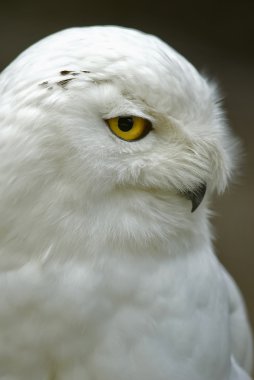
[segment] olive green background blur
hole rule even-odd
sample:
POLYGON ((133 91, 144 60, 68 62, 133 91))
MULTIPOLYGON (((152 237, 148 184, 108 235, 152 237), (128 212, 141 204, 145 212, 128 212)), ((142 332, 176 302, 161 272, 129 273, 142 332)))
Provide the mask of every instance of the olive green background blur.
POLYGON ((114 24, 137 28, 156 35, 165 40, 208 76, 217 80, 221 88, 230 124, 243 143, 245 155, 240 173, 235 185, 231 185, 224 196, 214 201, 213 207, 216 212, 213 219, 216 233, 216 250, 220 259, 232 274, 239 285, 246 300, 253 326, 254 326, 254 306, 253 302, 254 290, 254 209, 253 205, 254 183, 254 43, 254 1, 185 1, 176 0, 172 1, 153 0, 129 1, 112 0, 102 1, 95 0, 57 1, 5 1, 0 0, 0 71, 23 50, 42 37, 67 27, 103 24, 114 24))

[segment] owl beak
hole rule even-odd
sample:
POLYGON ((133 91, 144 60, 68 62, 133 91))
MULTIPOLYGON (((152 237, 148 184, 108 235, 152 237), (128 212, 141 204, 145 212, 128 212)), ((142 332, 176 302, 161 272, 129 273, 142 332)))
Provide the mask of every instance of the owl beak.
POLYGON ((183 192, 184 197, 191 201, 192 203, 192 207, 191 212, 194 212, 198 207, 202 201, 205 195, 207 186, 206 183, 201 183, 193 190, 187 190, 183 192))

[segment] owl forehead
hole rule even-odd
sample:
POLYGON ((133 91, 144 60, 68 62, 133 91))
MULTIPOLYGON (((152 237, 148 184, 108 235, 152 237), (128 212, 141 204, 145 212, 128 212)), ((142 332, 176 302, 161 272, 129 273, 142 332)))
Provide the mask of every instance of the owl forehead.
MULTIPOLYGON (((119 82, 124 82, 126 86, 130 85, 137 88, 144 86, 156 90, 168 87, 180 87, 188 86, 191 81, 193 87, 201 78, 192 65, 170 47, 157 38, 140 32, 121 28, 109 28, 101 30, 93 29, 84 32, 84 37, 79 48, 79 52, 77 56, 77 65, 81 65, 93 74, 95 79, 99 80, 104 75, 106 80, 117 78, 119 82)), ((76 48, 74 54, 78 51, 76 48)), ((74 46, 78 43, 75 41, 74 46)))
POLYGON ((170 110, 190 106, 194 103, 202 102, 207 96, 207 87, 203 79, 191 64, 169 46, 156 37, 148 35, 138 31, 117 27, 90 27, 88 28, 75 28, 62 31, 43 39, 23 53, 5 72, 8 77, 9 89, 14 88, 13 80, 16 88, 26 88, 29 84, 33 85, 38 83, 51 89, 51 83, 57 84, 55 88, 61 87, 66 90, 70 82, 79 82, 82 90, 82 81, 93 83, 109 82, 114 84, 122 92, 131 97, 140 99, 151 106, 162 110, 166 108, 170 110))
POLYGON ((97 83, 105 81, 114 83, 118 88, 129 96, 138 98, 143 100, 151 105, 158 106, 163 103, 166 103, 170 97, 170 103, 186 102, 186 104, 202 100, 207 89, 205 82, 192 65, 176 52, 157 38, 139 32, 131 31, 126 34, 120 35, 110 33, 105 36, 100 35, 94 42, 93 47, 85 38, 77 64, 86 70, 88 74, 87 78, 93 79, 97 83))
POLYGON ((53 74, 60 70, 79 70, 88 71, 99 79, 101 75, 105 75, 110 79, 118 76, 126 80, 139 80, 152 85, 156 82, 181 79, 182 83, 189 74, 193 75, 194 68, 180 55, 167 45, 157 38, 138 31, 117 27, 89 27, 87 28, 75 28, 62 31, 43 39, 28 49, 16 60, 11 64, 16 68, 15 75, 22 75, 23 79, 33 76, 38 77, 42 75, 53 74))

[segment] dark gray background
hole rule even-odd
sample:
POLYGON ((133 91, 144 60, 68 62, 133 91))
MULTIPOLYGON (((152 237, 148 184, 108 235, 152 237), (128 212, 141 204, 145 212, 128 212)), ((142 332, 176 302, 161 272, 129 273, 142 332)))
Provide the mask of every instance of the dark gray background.
POLYGON ((0 3, 0 71, 24 49, 41 38, 66 27, 102 24, 114 24, 132 27, 158 35, 189 59, 196 67, 218 81, 225 99, 225 106, 231 126, 237 135, 242 139, 246 155, 237 184, 231 187, 222 198, 215 200, 214 205, 216 212, 214 219, 217 239, 216 244, 217 253, 221 260, 233 275, 240 287, 246 300, 252 322, 254 326, 254 313, 253 296, 254 278, 253 274, 254 254, 253 244, 254 226, 253 194, 254 190, 254 89, 254 20, 254 2, 241 0, 236 2, 218 1, 167 1, 156 0, 152 2, 147 0, 122 2, 113 0, 103 1, 48 1, 13 1, 0 3))

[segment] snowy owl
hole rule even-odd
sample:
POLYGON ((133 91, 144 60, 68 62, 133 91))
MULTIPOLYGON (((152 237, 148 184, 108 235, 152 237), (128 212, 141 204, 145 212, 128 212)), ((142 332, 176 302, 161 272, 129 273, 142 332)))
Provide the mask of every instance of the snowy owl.
POLYGON ((46 38, 23 53, 0 74, 0 240, 0 380, 250 380, 252 353, 251 334, 242 298, 235 284, 214 254, 209 223, 209 201, 213 192, 222 192, 231 176, 235 163, 237 141, 231 134, 224 120, 215 86, 200 75, 182 56, 156 37, 125 28, 104 26, 68 29, 46 38))

